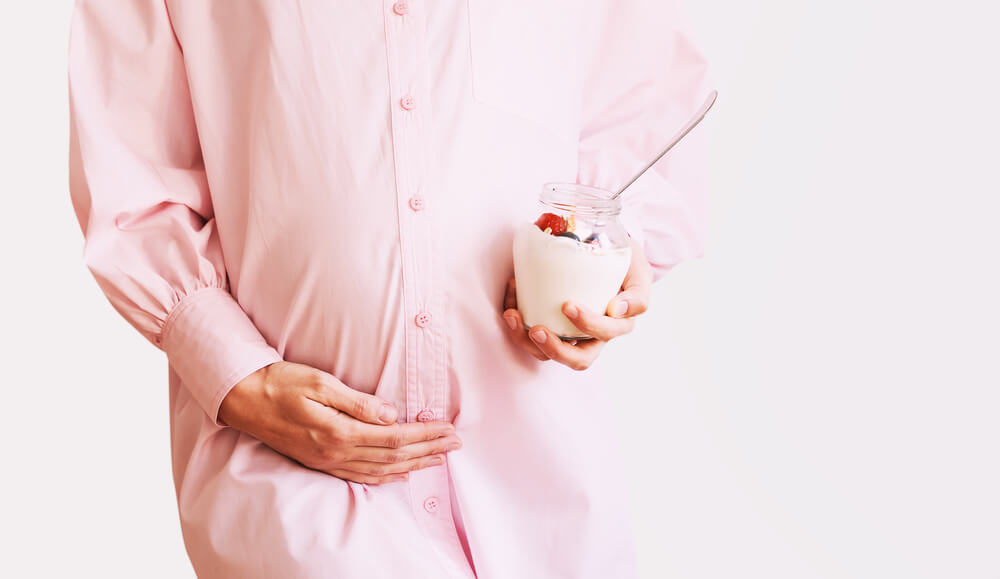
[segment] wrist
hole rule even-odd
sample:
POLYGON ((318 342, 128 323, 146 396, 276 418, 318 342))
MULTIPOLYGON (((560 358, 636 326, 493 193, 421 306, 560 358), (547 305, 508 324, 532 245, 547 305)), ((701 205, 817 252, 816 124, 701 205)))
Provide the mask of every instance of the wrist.
POLYGON ((218 422, 225 427, 231 427, 239 429, 240 417, 245 415, 248 408, 252 407, 266 389, 271 368, 275 364, 271 364, 261 368, 247 376, 235 384, 225 396, 220 404, 218 412, 218 422))

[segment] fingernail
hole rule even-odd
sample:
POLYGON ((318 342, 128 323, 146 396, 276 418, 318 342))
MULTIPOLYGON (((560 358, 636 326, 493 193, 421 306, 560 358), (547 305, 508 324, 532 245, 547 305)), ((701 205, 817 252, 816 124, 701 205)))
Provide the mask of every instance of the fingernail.
POLYGON ((395 422, 397 415, 397 411, 392 405, 388 404, 383 404, 380 409, 378 415, 379 420, 384 423, 389 424, 395 422))
POLYGON ((577 319, 579 316, 579 308, 575 305, 568 305, 565 310, 565 315, 569 318, 573 320, 577 319))
POLYGON ((407 481, 408 479, 408 475, 404 474, 402 475, 396 476, 391 479, 394 482, 400 482, 407 481))
POLYGON ((543 344, 546 342, 547 336, 544 330, 538 329, 540 330, 535 330, 530 333, 532 340, 539 344, 543 344))
POLYGON ((628 302, 623 300, 617 302, 613 308, 612 316, 616 318, 621 318, 627 313, 628 309, 628 302))
POLYGON ((512 316, 504 316, 504 318, 507 324, 510 328, 512 330, 516 330, 517 328, 517 319, 512 316))
POLYGON ((436 465, 443 464, 444 460, 443 456, 437 455, 439 456, 437 456, 432 457, 430 463, 436 465))
POLYGON ((458 449, 461 447, 461 443, 456 441, 451 443, 447 445, 446 450, 447 451, 453 451, 458 449))

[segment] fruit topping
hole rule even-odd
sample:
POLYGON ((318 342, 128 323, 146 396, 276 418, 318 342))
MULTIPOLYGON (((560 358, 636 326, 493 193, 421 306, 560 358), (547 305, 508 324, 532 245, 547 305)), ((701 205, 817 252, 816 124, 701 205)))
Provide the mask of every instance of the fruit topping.
POLYGON ((562 237, 570 238, 574 240, 579 242, 580 240, 578 236, 574 233, 569 231, 567 231, 557 235, 557 236, 562 237))
POLYGON ((567 231, 567 225, 565 220, 561 217, 552 213, 543 213, 535 223, 535 225, 544 231, 550 229, 547 233, 557 236, 567 231))

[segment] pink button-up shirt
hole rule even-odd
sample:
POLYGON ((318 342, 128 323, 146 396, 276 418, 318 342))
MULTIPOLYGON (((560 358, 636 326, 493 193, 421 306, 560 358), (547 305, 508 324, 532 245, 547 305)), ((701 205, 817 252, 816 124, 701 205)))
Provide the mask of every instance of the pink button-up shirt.
MULTIPOLYGON (((534 360, 505 340, 500 309, 506 280, 512 275, 511 240, 517 225, 535 217, 534 202, 544 181, 569 181, 613 188, 642 166, 700 103, 706 92, 704 63, 679 27, 673 2, 665 0, 297 0, 78 0, 70 50, 72 196, 86 240, 85 260, 118 312, 167 354, 169 360, 173 466, 184 541, 198 574, 207 577, 620 578, 634 576, 625 498, 629 470, 618 467, 597 375, 534 360), (403 420, 452 420, 465 444, 444 465, 411 473, 410 481, 367 487, 303 468, 249 436, 217 423, 218 405, 235 383, 256 369, 282 359, 308 364, 398 405, 403 420)), ((658 273, 699 252, 704 168, 697 133, 630 191, 628 223, 658 273)), ((618 384, 611 388, 641 398, 643 384, 618 384)), ((642 409, 642 420, 655 419, 655 409, 642 409)))

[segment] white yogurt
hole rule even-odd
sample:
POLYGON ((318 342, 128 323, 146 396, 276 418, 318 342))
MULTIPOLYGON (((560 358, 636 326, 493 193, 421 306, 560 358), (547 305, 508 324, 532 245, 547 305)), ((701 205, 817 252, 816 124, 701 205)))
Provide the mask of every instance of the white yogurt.
POLYGON ((604 314, 611 300, 617 295, 630 265, 631 247, 614 250, 601 248, 593 249, 570 238, 553 236, 542 231, 533 224, 527 224, 518 231, 514 239, 513 251, 518 307, 526 326, 544 325, 561 337, 572 338, 587 337, 561 312, 564 302, 572 301, 595 312, 604 314))

